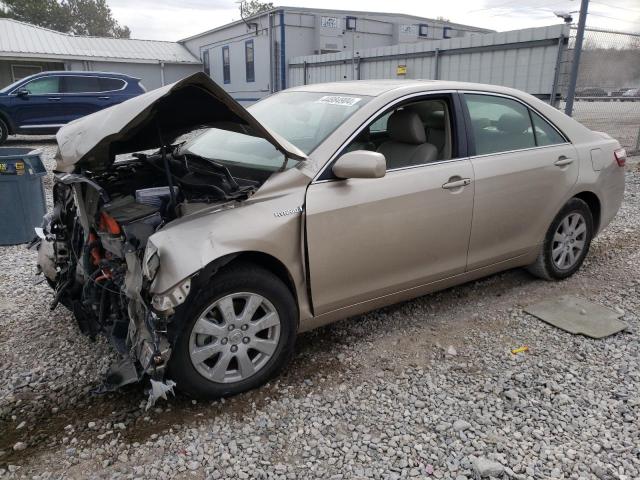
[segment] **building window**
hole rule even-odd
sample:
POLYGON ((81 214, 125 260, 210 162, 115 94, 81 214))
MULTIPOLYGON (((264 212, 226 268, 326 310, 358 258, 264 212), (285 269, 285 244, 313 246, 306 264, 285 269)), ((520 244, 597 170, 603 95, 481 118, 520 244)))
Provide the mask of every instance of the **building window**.
POLYGON ((246 82, 255 82, 254 57, 254 40, 247 40, 245 43, 245 51, 246 73, 246 82))
POLYGON ((346 30, 356 31, 356 28, 357 21, 356 17, 351 16, 347 16, 346 19, 346 30))
POLYGON ((419 37, 427 37, 428 35, 428 25, 426 24, 420 24, 418 29, 418 33, 419 37))
POLYGON ((450 32, 453 29, 450 27, 444 27, 443 30, 443 38, 447 39, 448 38, 452 38, 450 32))
POLYGON ((222 49, 223 76, 223 83, 228 85, 231 81, 230 76, 230 61, 229 46, 223 46, 222 49))
POLYGON ((11 69, 12 73, 13 81, 16 81, 31 75, 42 72, 42 67, 34 65, 11 65, 11 69))
POLYGON ((210 76, 210 65, 209 50, 205 50, 202 54, 203 69, 204 73, 210 76))

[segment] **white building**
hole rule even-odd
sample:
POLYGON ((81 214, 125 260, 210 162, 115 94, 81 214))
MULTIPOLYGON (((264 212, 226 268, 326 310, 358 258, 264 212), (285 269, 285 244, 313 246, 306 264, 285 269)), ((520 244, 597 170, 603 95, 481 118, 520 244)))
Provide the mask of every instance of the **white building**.
POLYGON ((127 74, 140 79, 147 89, 153 89, 165 84, 174 82, 192 73, 202 70, 201 62, 180 43, 149 40, 126 39, 80 36, 74 36, 10 19, 0 18, 0 88, 26 76, 46 70, 110 71, 127 74))
POLYGON ((286 88, 288 59, 304 55, 348 51, 435 39, 463 37, 476 33, 487 33, 489 30, 438 20, 402 14, 332 10, 290 7, 277 7, 272 10, 195 35, 180 41, 193 55, 202 60, 205 71, 239 101, 253 102, 272 92, 286 88))

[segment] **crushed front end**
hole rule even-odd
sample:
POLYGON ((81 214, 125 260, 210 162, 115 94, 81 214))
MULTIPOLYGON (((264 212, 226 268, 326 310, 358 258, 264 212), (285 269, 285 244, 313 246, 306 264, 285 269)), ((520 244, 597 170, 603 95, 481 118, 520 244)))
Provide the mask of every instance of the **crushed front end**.
POLYGON ((212 158, 231 132, 259 140, 259 152, 271 149, 282 156, 283 166, 288 159, 305 159, 304 153, 266 128, 205 74, 197 73, 177 82, 151 91, 119 104, 74 121, 60 129, 56 136, 58 144, 53 192, 54 209, 45 217, 38 241, 38 266, 54 291, 51 309, 62 303, 72 312, 82 332, 91 337, 102 334, 110 340, 122 359, 111 369, 101 390, 107 391, 148 376, 152 379, 151 399, 165 395, 171 384, 163 383, 175 336, 172 321, 176 308, 187 300, 193 278, 175 278, 175 284, 152 295, 154 278, 162 267, 162 254, 152 242, 154 233, 186 216, 212 213, 220 209, 233 208, 251 196, 269 176, 271 172, 241 168, 233 176, 228 167, 212 158), (206 127, 224 133, 216 140, 211 156, 204 157, 190 150, 189 143, 176 143, 178 137, 206 127), (127 159, 116 161, 116 155, 127 155, 127 159))
POLYGON ((38 249, 38 266, 55 292, 51 309, 61 303, 72 312, 82 332, 92 338, 101 333, 109 339, 122 359, 111 369, 100 391, 108 391, 139 380, 145 375, 158 382, 163 381, 172 347, 167 332, 175 308, 186 300, 192 281, 188 278, 161 295, 150 295, 150 287, 160 267, 160 254, 149 238, 157 231, 173 220, 197 211, 232 205, 248 196, 252 189, 251 185, 229 185, 216 171, 206 172, 200 166, 197 183, 181 158, 172 150, 166 155, 138 155, 136 159, 114 163, 107 171, 95 173, 88 171, 78 174, 56 173, 53 190, 54 209, 45 219, 38 249), (168 186, 162 167, 166 160, 177 185, 168 186))

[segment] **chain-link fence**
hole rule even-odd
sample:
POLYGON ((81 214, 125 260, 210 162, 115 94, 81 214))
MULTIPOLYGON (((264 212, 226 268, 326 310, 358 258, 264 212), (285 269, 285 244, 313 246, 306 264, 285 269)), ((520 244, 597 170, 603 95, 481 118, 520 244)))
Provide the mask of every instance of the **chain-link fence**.
MULTIPOLYGON (((618 140, 630 154, 640 154, 640 34, 610 31, 597 29, 586 29, 585 34, 574 100, 572 116, 590 129, 605 132, 618 140)), ((562 100, 555 105, 564 111, 570 67, 575 41, 575 29, 573 29, 566 54, 559 67, 558 82, 562 100)))

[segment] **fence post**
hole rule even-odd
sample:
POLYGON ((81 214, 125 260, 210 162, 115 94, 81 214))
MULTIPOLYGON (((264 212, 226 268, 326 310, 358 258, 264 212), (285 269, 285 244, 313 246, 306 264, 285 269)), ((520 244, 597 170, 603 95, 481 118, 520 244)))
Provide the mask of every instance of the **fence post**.
POLYGON ((558 86, 560 74, 560 70, 564 47, 565 36, 561 33, 558 40, 558 49, 555 67, 554 74, 554 78, 549 102, 552 106, 556 107, 556 98, 558 91, 558 86))
POLYGON ((573 61, 572 63, 566 102, 565 109, 565 114, 571 117, 572 113, 574 100, 578 74, 580 63, 580 58, 583 44, 589 0, 581 0, 581 5, 575 43, 573 61))
POLYGON ((303 85, 307 85, 307 77, 308 69, 307 62, 306 59, 303 63, 303 85))
POLYGON ((437 80, 439 79, 439 64, 440 50, 439 48, 435 48, 435 55, 434 53, 435 59, 435 64, 434 68, 435 72, 434 75, 434 79, 437 80))

